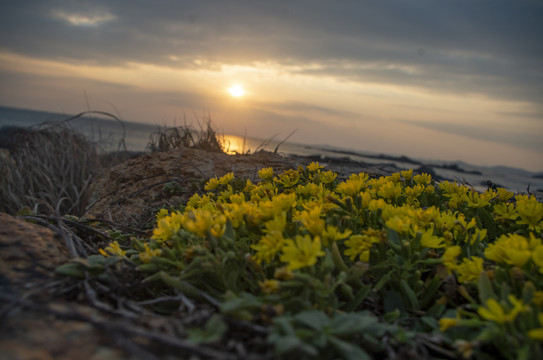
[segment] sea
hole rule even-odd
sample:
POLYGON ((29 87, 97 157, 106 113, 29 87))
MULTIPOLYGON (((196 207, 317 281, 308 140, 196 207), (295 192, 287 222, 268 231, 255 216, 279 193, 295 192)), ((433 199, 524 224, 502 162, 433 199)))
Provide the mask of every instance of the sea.
MULTIPOLYGON (((543 173, 535 173, 522 169, 505 166, 486 167, 473 165, 462 161, 430 161, 413 158, 383 154, 322 144, 307 145, 288 141, 288 139, 276 138, 262 139, 246 136, 218 134, 228 153, 252 153, 260 150, 275 151, 284 155, 309 156, 322 159, 321 164, 326 165, 326 159, 342 158, 370 164, 396 167, 400 170, 409 169, 428 169, 443 179, 469 184, 481 192, 488 188, 488 181, 516 193, 538 193, 539 197, 543 191, 543 173)), ((112 151, 125 150, 137 152, 145 152, 152 134, 160 130, 159 126, 122 120, 114 114, 102 114, 98 112, 88 112, 81 115, 75 114, 67 114, 0 106, 0 129, 4 126, 12 126, 36 128, 50 124, 60 123, 82 133, 90 140, 99 144, 104 151, 112 151)))

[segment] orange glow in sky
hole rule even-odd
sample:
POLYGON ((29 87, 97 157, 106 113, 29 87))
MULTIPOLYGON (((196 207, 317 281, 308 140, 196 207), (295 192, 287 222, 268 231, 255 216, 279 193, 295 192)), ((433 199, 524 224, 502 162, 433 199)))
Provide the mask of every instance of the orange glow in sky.
POLYGON ((229 93, 234 97, 238 98, 243 96, 244 94, 245 96, 245 91, 243 87, 241 85, 237 84, 235 85, 234 85, 228 89, 229 93))

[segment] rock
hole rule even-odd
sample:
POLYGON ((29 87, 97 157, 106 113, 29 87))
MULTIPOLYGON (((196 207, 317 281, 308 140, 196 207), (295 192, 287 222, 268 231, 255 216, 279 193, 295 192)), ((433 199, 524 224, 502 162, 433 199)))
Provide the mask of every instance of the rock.
POLYGON ((0 255, 0 291, 4 294, 23 294, 53 278, 55 268, 69 260, 69 253, 62 241, 50 230, 42 226, 30 223, 4 213, 0 213, 0 255))
POLYGON ((81 360, 92 359, 122 359, 126 357, 122 351, 112 347, 90 323, 82 321, 72 321, 58 318, 40 308, 55 309, 69 312, 76 306, 90 313, 94 310, 85 306, 66 302, 58 299, 48 292, 47 285, 55 280, 55 268, 69 260, 69 253, 62 240, 52 231, 47 228, 0 212, 0 313, 2 317, 0 324, 0 346, 2 359, 15 360, 46 359, 77 359, 81 360))
POLYGON ((197 191, 203 191, 202 181, 215 176, 220 177, 231 171, 237 178, 248 179, 254 182, 258 181, 258 170, 265 167, 273 167, 277 172, 296 167, 302 163, 297 160, 289 159, 273 153, 261 151, 251 155, 230 155, 190 148, 178 148, 165 152, 153 152, 127 161, 112 168, 106 176, 95 183, 96 189, 92 207, 88 210, 88 215, 106 219, 122 225, 126 225, 140 228, 153 219, 154 214, 159 208, 179 205, 185 202, 197 191))

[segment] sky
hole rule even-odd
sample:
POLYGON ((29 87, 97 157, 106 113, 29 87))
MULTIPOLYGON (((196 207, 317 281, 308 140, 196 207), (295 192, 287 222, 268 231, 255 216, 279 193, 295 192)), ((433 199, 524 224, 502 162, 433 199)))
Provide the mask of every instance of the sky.
POLYGON ((508 165, 543 172, 543 0, 327 0, 228 1, 224 0, 100 0, 0 1, 0 105, 77 114, 88 109, 120 113, 125 120, 162 125, 189 123, 208 115, 222 133, 267 138, 277 134, 278 140, 297 130, 289 141, 306 144, 324 144, 353 149, 432 160, 463 161, 477 165, 508 165), (238 84, 246 93, 236 98, 227 90, 238 84))

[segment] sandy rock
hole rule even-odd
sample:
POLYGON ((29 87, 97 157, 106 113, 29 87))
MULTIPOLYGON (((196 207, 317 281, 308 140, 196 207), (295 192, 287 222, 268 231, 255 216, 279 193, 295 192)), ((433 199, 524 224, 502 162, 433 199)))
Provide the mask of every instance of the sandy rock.
POLYGON ((62 241, 50 230, 42 226, 37 225, 0 212, 0 245, 1 249, 0 256, 0 292, 14 294, 29 291, 43 283, 54 276, 54 271, 56 267, 68 261, 69 253, 62 241))
POLYGON ((96 189, 93 204, 89 210, 88 215, 107 219, 120 224, 140 227, 152 219, 154 212, 161 207, 174 206, 185 202, 197 191, 201 190, 202 181, 213 176, 220 177, 231 171, 237 177, 250 180, 254 182, 258 181, 258 170, 264 167, 272 167, 279 172, 291 168, 295 168, 301 163, 297 160, 290 159, 268 152, 260 152, 250 155, 230 155, 189 148, 182 148, 164 152, 157 152, 146 154, 116 166, 104 177, 95 184, 96 189))
POLYGON ((0 358, 9 360, 42 359, 120 359, 124 356, 122 351, 110 347, 92 325, 87 322, 73 321, 58 318, 39 308, 54 308, 68 311, 76 304, 67 304, 52 297, 47 290, 47 284, 55 280, 55 268, 69 260, 69 253, 62 241, 54 232, 46 228, 0 212, 0 313, 2 317, 0 324, 0 358), (26 303, 33 304, 27 307, 26 303))

